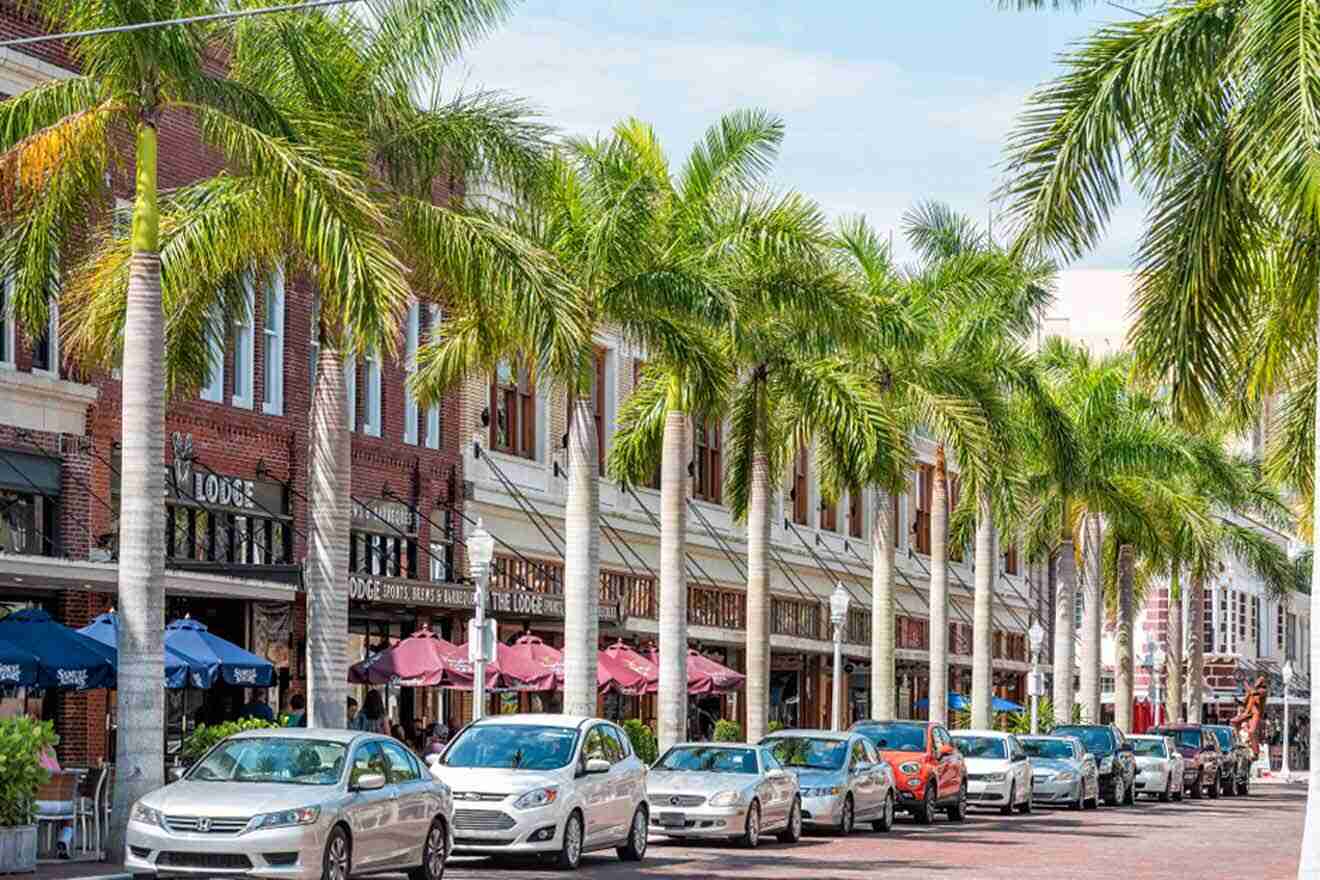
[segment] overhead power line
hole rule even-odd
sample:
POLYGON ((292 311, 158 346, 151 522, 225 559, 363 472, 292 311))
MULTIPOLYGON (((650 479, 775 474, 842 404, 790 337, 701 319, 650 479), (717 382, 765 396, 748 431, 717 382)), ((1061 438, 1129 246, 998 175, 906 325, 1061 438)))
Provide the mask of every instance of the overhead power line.
POLYGON ((288 5, 257 8, 158 21, 139 22, 103 28, 26 37, 0 42, 0 48, 5 48, 68 39, 137 31, 161 27, 202 23, 212 21, 237 19, 281 12, 294 12, 312 8, 333 6, 361 2, 363 0, 307 0, 307 2, 288 5))

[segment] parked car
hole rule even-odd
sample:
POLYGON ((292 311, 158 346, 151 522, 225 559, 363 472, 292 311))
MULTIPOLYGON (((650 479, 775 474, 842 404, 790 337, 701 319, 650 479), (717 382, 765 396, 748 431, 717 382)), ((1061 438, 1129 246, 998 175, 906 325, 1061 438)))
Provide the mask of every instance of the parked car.
POLYGON ((1248 796, 1251 774, 1251 767, 1255 760, 1250 749, 1239 740, 1234 729, 1227 725, 1205 725, 1215 736, 1222 752, 1221 761, 1221 792, 1227 795, 1248 796))
POLYGON ((126 870, 136 875, 204 873, 210 876, 237 875, 305 880, 343 880, 355 874, 406 871, 412 880, 441 880, 452 845, 453 804, 449 787, 430 776, 420 759, 393 738, 347 730, 282 728, 239 733, 218 743, 178 780, 145 796, 130 807, 124 856, 126 870))
POLYGON ((887 832, 893 828, 896 802, 893 770, 867 738, 856 732, 831 732, 815 730, 783 730, 766 737, 760 744, 769 748, 778 762, 798 777, 802 799, 802 819, 809 826, 830 829, 845 835, 851 833, 857 822, 870 822, 874 830, 887 832))
POLYGON ((1131 745, 1126 743, 1124 735, 1117 726, 1110 724, 1073 724, 1056 726, 1052 731, 1054 735, 1078 737, 1086 750, 1096 759, 1104 801, 1107 805, 1114 806, 1121 804, 1130 805, 1135 802, 1135 790, 1136 764, 1131 745))
POLYGON ((1014 735, 998 731, 966 729, 951 731, 954 744, 963 757, 967 771, 969 805, 997 807, 1005 815, 1011 814, 1015 809, 1023 813, 1032 812, 1032 764, 1014 735))
POLYGON ((1082 743, 1076 736, 1018 736, 1018 741, 1031 760, 1033 774, 1032 787, 1032 800, 1043 803, 1067 804, 1074 810, 1098 808, 1100 796, 1099 772, 1094 757, 1087 753, 1082 743))
POLYGON ((1219 797, 1221 789, 1220 777, 1223 754, 1213 733, 1203 725, 1188 723, 1162 725, 1149 732, 1172 738, 1184 760, 1184 786, 1188 797, 1196 799, 1206 796, 1213 798, 1219 797))
POLYGON ((1149 795, 1165 802, 1172 800, 1182 801, 1184 791, 1184 759, 1171 738, 1160 734, 1130 735, 1128 740, 1133 746, 1138 772, 1136 783, 1137 793, 1149 795))
POLYGON ((431 773, 451 787, 457 807, 453 819, 455 852, 479 853, 490 856, 538 854, 570 870, 577 867, 584 852, 613 848, 624 861, 640 861, 646 853, 649 823, 646 796, 647 768, 634 752, 627 736, 615 724, 598 718, 551 714, 516 714, 485 717, 460 730, 441 755, 431 760, 431 773))
POLYGON ((648 778, 647 791, 652 831, 676 838, 730 838, 749 848, 756 847, 762 834, 776 833, 781 842, 795 843, 802 837, 803 805, 797 776, 784 768, 768 747, 744 744, 686 743, 673 746, 654 764, 648 778))
POLYGON ((898 797, 896 807, 911 814, 919 824, 930 824, 938 810, 943 810, 951 821, 960 822, 965 818, 968 799, 967 773, 964 760, 954 745, 949 733, 942 725, 919 721, 884 721, 862 720, 853 724, 851 729, 867 738, 891 768, 898 797))

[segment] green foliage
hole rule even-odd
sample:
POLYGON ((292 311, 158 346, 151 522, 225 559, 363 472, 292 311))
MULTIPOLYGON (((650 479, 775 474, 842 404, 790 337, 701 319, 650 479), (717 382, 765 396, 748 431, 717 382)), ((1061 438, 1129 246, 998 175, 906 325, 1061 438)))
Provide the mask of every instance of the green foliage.
POLYGON ((715 726, 713 740, 716 742, 743 742, 743 734, 740 725, 735 721, 724 719, 720 719, 715 726))
POLYGON ((784 723, 777 721, 770 721, 767 727, 767 733, 773 733, 785 729, 784 723))
POLYGON ((39 756, 44 749, 53 747, 57 741, 52 722, 38 722, 24 716, 0 720, 0 828, 30 824, 37 788, 49 779, 49 772, 39 764, 39 756))
POLYGON ((181 757, 189 761, 199 760, 209 749, 222 740, 230 736, 244 731, 274 728, 280 726, 274 723, 254 718, 249 718, 213 725, 200 725, 184 740, 180 752, 181 757))
POLYGON ((622 726, 629 738, 635 753, 647 766, 652 764, 658 759, 658 747, 656 738, 650 727, 638 719, 628 719, 623 722, 622 726))

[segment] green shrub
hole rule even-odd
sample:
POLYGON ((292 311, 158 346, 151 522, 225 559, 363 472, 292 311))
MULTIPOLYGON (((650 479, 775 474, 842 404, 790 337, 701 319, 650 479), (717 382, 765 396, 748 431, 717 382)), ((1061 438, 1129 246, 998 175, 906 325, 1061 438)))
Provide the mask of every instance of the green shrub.
POLYGON ((770 721, 767 727, 767 733, 773 733, 785 729, 784 723, 777 721, 770 721))
POLYGON ((243 731, 274 728, 278 726, 274 723, 259 719, 250 718, 213 725, 200 725, 185 739, 180 749, 180 757, 189 762, 198 760, 214 745, 229 736, 243 731))
POLYGON ((31 824, 37 789, 49 779, 49 772, 39 763, 39 756, 44 749, 53 747, 58 740, 51 722, 38 722, 24 716, 0 720, 0 827, 14 827, 31 824))
POLYGON ((739 742, 743 741, 743 736, 741 728, 737 722, 725 719, 722 719, 716 722, 713 739, 717 742, 739 742))
POLYGON ((641 760, 648 765, 654 764, 658 757, 658 747, 656 738, 650 727, 638 719, 628 719, 623 722, 622 726, 629 738, 634 751, 641 760))

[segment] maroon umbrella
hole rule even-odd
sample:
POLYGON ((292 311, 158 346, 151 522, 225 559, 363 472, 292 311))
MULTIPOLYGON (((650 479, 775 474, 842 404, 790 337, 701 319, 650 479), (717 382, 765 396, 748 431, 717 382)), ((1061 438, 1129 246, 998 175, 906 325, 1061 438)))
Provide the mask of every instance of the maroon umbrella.
POLYGON ((657 687, 659 674, 654 662, 626 645, 620 640, 598 653, 598 690, 603 693, 613 690, 628 696, 634 696, 646 693, 654 693, 657 687))
MULTIPOLYGON (((354 665, 349 669, 349 681, 356 684, 412 686, 434 686, 469 689, 473 686, 473 668, 468 658, 466 648, 454 645, 441 638, 426 626, 386 650, 354 665)), ((497 678, 494 669, 487 669, 487 685, 493 687, 497 678)))
MULTIPOLYGON (((745 681, 745 675, 732 670, 689 648, 687 662, 688 694, 725 694, 735 692, 741 689, 745 681)), ((648 652, 654 660, 659 657, 656 649, 652 648, 648 652)))
POLYGON ((526 691, 549 691, 563 688, 564 676, 562 652, 546 644, 538 637, 524 634, 511 646, 500 643, 497 648, 497 655, 494 667, 498 674, 500 688, 505 690, 526 691))

